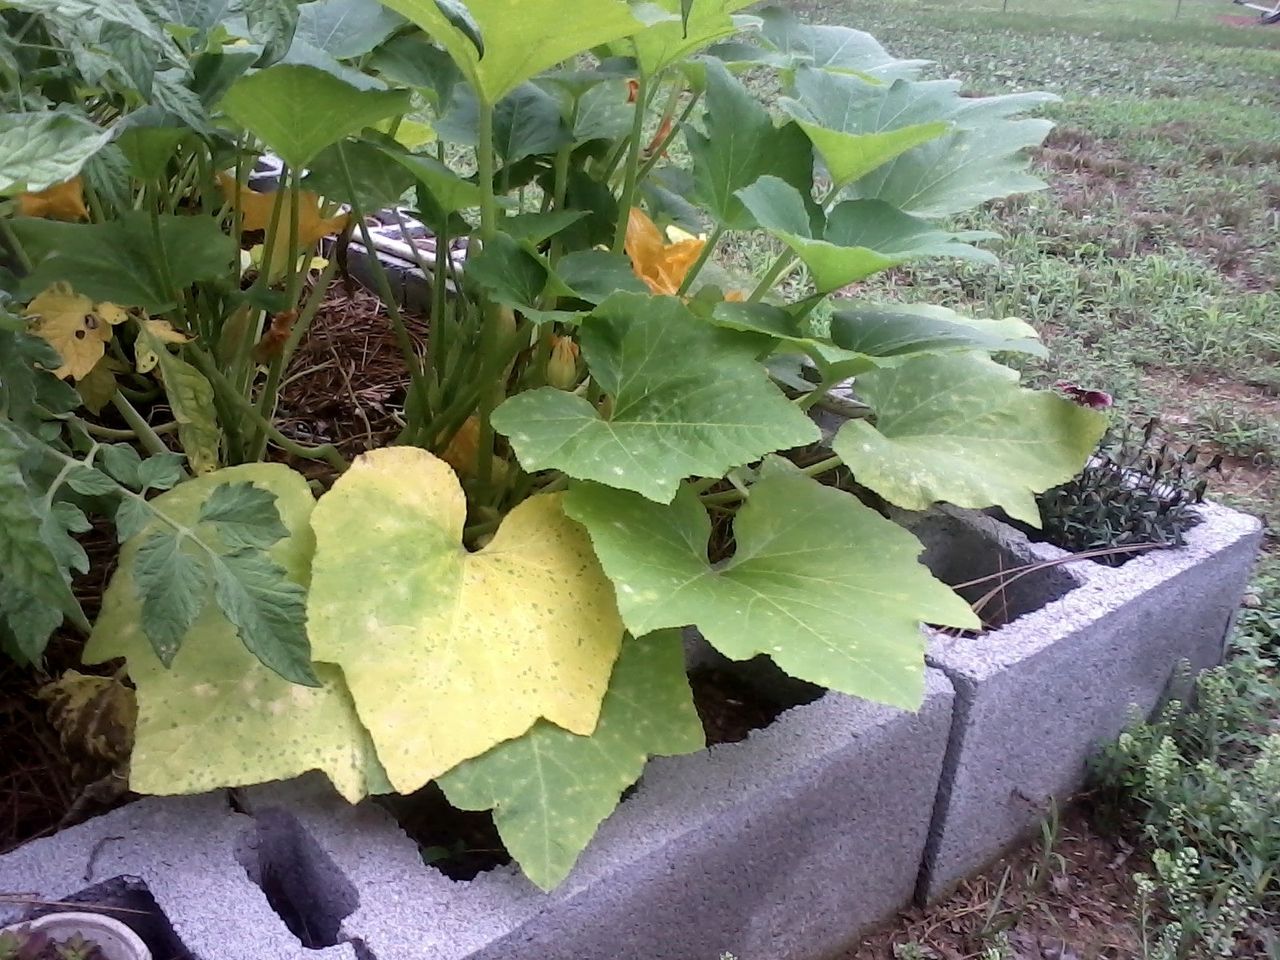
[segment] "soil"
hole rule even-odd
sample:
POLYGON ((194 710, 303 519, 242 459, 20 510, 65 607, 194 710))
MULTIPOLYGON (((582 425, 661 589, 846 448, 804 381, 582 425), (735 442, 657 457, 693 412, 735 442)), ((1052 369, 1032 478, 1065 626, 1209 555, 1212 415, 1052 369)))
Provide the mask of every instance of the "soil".
POLYGON ((729 670, 712 667, 702 667, 691 672, 689 678, 695 706, 702 723, 709 746, 740 742, 747 739, 752 731, 767 727, 789 706, 769 701, 729 670))

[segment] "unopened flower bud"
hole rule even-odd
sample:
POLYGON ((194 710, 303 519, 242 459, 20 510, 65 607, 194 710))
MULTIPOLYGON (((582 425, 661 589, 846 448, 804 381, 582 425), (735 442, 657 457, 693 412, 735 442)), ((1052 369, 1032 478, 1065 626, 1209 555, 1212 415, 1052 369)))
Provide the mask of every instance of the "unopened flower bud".
POLYGON ((556 336, 553 341, 551 353, 547 363, 546 379, 549 385, 562 390, 572 390, 578 381, 577 365, 579 346, 568 336, 556 336))

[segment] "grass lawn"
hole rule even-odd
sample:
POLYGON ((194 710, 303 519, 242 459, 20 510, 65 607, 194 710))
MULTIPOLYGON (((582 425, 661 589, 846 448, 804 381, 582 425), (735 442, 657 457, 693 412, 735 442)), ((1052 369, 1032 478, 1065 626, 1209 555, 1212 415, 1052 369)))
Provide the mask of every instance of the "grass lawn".
POLYGON ((1223 474, 1210 480, 1210 495, 1261 515, 1271 524, 1267 553, 1243 633, 1250 648, 1216 679, 1209 712, 1144 732, 1121 767, 1148 822, 1119 829, 1078 808, 1048 820, 1043 842, 1023 850, 930 911, 912 914, 850 956, 856 960, 1130 960, 1163 960, 1215 956, 1280 959, 1280 818, 1280 803, 1262 804, 1263 825, 1233 848, 1241 862, 1205 853, 1212 836, 1247 830, 1206 799, 1214 790, 1280 792, 1252 770, 1255 756, 1280 753, 1275 665, 1280 649, 1280 549, 1280 245, 1280 26, 1258 26, 1250 10, 1219 0, 1141 0, 1135 2, 998 0, 795 0, 789 5, 811 20, 867 29, 899 56, 934 60, 933 75, 959 78, 975 94, 1046 88, 1063 98, 1046 113, 1059 124, 1036 160, 1050 189, 985 209, 964 222, 1003 235, 999 269, 946 264, 894 271, 860 292, 967 308, 988 316, 1021 316, 1039 328, 1053 355, 1025 371, 1041 385, 1064 379, 1115 395, 1118 416, 1144 419, 1156 413, 1173 437, 1224 454, 1223 474), (1233 904, 1243 897, 1251 918, 1235 925, 1253 932, 1231 939, 1233 904), (1249 873, 1248 858, 1271 858, 1272 873, 1249 873), (1180 943, 1160 936, 1172 918, 1182 922, 1180 943), (1199 851, 1189 879, 1178 850, 1199 851), (1149 796, 1154 767, 1163 769, 1162 794, 1149 796), (1170 775, 1168 751, 1178 748, 1185 762, 1170 775), (1139 870, 1156 878, 1150 888, 1134 878, 1139 870))

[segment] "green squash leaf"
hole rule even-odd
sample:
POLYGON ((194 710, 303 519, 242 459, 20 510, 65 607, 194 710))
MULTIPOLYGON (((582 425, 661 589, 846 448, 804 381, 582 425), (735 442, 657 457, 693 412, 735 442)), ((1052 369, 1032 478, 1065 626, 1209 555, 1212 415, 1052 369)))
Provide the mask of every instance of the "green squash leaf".
POLYGON ((666 13, 666 17, 656 17, 646 28, 632 36, 629 43, 620 45, 622 49, 631 48, 642 73, 650 77, 701 49, 736 32, 739 28, 731 14, 749 5, 754 0, 696 0, 685 17, 684 0, 654 0, 649 6, 666 13))
POLYGON ((853 376, 876 365, 875 360, 861 353, 840 348, 814 332, 808 319, 799 320, 791 310, 765 303, 721 302, 714 305, 710 317, 711 322, 728 329, 764 335, 807 355, 818 365, 824 380, 842 379, 853 376))
POLYGON ((258 62, 259 67, 277 62, 289 49, 295 34, 299 15, 299 6, 296 0, 241 0, 240 4, 252 39, 261 44, 263 49, 258 62))
POLYGON ((362 141, 341 141, 326 148, 310 164, 302 187, 334 201, 349 203, 354 200, 362 211, 376 211, 400 205, 403 198, 416 181, 413 173, 387 153, 381 146, 362 141), (347 184, 347 170, 356 191, 355 196, 351 196, 347 184))
POLYGON ((706 555, 712 524, 695 494, 685 486, 670 506, 657 505, 633 494, 594 485, 575 485, 566 496, 565 511, 587 527, 600 560, 615 585, 624 622, 633 633, 693 624, 726 656, 740 660, 765 653, 791 675, 835 690, 909 709, 918 708, 923 691, 925 641, 920 622, 976 629, 979 621, 965 603, 917 562, 922 546, 913 536, 846 493, 819 483, 771 459, 733 523, 734 556, 713 566, 706 555))
POLYGON ((102 129, 86 119, 64 112, 0 113, 0 196, 39 191, 67 181, 76 176, 90 159, 111 141, 115 131, 102 129))
POLYGON ((784 61, 792 66, 807 65, 828 71, 859 74, 879 81, 914 77, 929 60, 900 60, 890 55, 870 34, 842 26, 812 25, 800 21, 790 9, 774 5, 759 11, 762 36, 784 61))
POLYGON ((1000 120, 974 129, 959 129, 910 150, 868 174, 850 187, 855 196, 886 201, 899 209, 921 217, 941 217, 963 212, 992 199, 1044 189, 1047 184, 1027 172, 1029 149, 1040 145, 1053 125, 1046 119, 1000 120))
POLYGON ((360 90, 317 67, 291 64, 277 64, 268 68, 238 79, 222 99, 221 106, 228 116, 259 138, 289 165, 301 169, 326 147, 381 120, 408 112, 411 106, 408 91, 360 90))
POLYGON ((578 736, 540 720, 528 732, 456 767, 438 781, 452 805, 469 810, 493 809, 495 822, 506 846, 528 877, 546 891, 563 881, 601 823, 616 806, 623 791, 637 780, 649 756, 672 756, 696 751, 704 747, 704 737, 685 674, 683 648, 679 632, 665 630, 641 639, 626 639, 610 680, 595 731, 591 736, 578 736))
POLYGON ((873 200, 846 201, 836 205, 826 217, 808 207, 803 196, 791 185, 769 175, 737 193, 762 227, 788 245, 807 266, 819 293, 827 293, 864 279, 880 271, 918 259, 947 256, 995 264, 995 256, 964 241, 990 238, 996 235, 980 231, 949 232, 905 213, 886 202, 873 200))
POLYGON ((1070 479, 1082 468, 1105 430, 1106 417, 1054 394, 1020 388, 1017 373, 977 354, 916 357, 895 368, 875 371, 857 379, 858 396, 875 410, 875 424, 860 419, 842 425, 832 446, 860 482, 893 504, 921 511, 939 500, 974 509, 999 505, 1010 516, 1037 528, 1041 524, 1034 494, 1070 479))
POLYGON ((502 232, 487 240, 482 250, 467 261, 467 279, 478 286, 494 302, 515 308, 526 308, 535 306, 547 285, 549 275, 548 268, 541 258, 528 250, 518 241, 502 232))
POLYGON ((391 447, 363 454, 320 501, 312 520, 318 544, 306 620, 317 660, 340 665, 393 786, 408 793, 459 764, 525 732, 541 717, 582 736, 593 732, 623 633, 608 581, 601 572, 584 531, 562 514, 559 496, 533 496, 509 513, 485 549, 470 554, 460 546, 467 505, 457 479, 446 463, 417 448, 391 447))
POLYGON ((1032 326, 1017 318, 991 319, 968 317, 944 307, 925 304, 861 303, 833 312, 830 322, 830 338, 838 347, 879 359, 900 358, 913 354, 979 350, 989 352, 1013 352, 1045 357, 1047 351, 1032 326))
POLYGON ((573 477, 634 491, 659 502, 669 502, 685 476, 715 477, 770 452, 817 441, 819 429, 772 385, 756 357, 762 345, 757 338, 718 328, 699 320, 677 298, 614 294, 581 325, 580 344, 593 377, 614 400, 612 415, 605 419, 585 398, 553 388, 543 388, 516 395, 505 402, 492 415, 493 428, 509 437, 523 468, 529 471, 558 468, 573 477))
MULTIPOLYGON (((237 638, 237 629, 214 599, 215 586, 205 577, 198 583, 204 598, 200 612, 168 668, 157 659, 142 627, 142 612, 135 576, 138 552, 152 534, 172 533, 172 529, 154 517, 141 535, 123 546, 120 564, 104 596, 102 610, 84 654, 86 662, 95 663, 125 656, 137 693, 139 712, 129 787, 142 793, 177 794, 290 778, 316 768, 325 772, 342 795, 353 802, 371 792, 386 791, 387 785, 337 668, 320 665, 315 669, 320 686, 308 687, 288 682, 267 667, 237 638)), ((280 464, 257 464, 235 467, 187 482, 151 502, 165 515, 191 528, 197 527, 201 508, 218 486, 246 481, 275 495, 281 521, 291 535, 274 544, 268 556, 300 593, 307 583, 314 542, 308 524, 314 501, 304 478, 280 464)), ((301 604, 293 615, 301 626, 301 604)))
POLYGON ((235 250, 233 242, 221 230, 217 220, 210 216, 160 215, 155 231, 147 212, 136 209, 104 223, 80 224, 19 217, 10 224, 33 266, 31 274, 23 280, 21 290, 33 296, 59 280, 71 284, 75 291, 92 299, 141 308, 152 313, 162 313, 173 307, 181 289, 199 281, 209 281, 226 275, 235 250))
POLYGON ((773 175, 806 194, 811 190, 813 167, 812 153, 801 130, 792 124, 776 128, 770 115, 726 68, 716 61, 707 61, 706 135, 690 127, 685 127, 685 137, 692 155, 696 195, 713 218, 724 227, 735 230, 754 229, 758 224, 736 193, 766 174, 773 175))
POLYGON ((587 50, 634 33, 641 25, 623 0, 600 0, 566 9, 563 0, 468 0, 466 7, 483 47, 478 47, 471 30, 456 22, 436 0, 386 0, 385 5, 415 23, 447 50, 483 100, 492 104, 538 73, 587 50))
POLYGON ((795 85, 796 99, 784 98, 778 104, 792 116, 817 148, 836 186, 843 186, 867 174, 906 151, 946 133, 951 125, 941 116, 924 116, 915 122, 900 102, 904 93, 926 85, 896 80, 891 86, 870 82, 854 76, 843 76, 804 66, 796 72, 795 85))
POLYGON ((449 102, 454 87, 462 78, 459 69, 446 52, 442 50, 421 33, 411 33, 395 37, 372 52, 366 64, 366 69, 374 71, 393 83, 412 87, 429 101, 438 115, 449 102))
POLYGON ((636 275, 630 263, 625 257, 602 250, 574 250, 564 255, 556 264, 556 278, 578 298, 592 304, 600 304, 619 291, 642 295, 648 295, 648 288, 636 275))

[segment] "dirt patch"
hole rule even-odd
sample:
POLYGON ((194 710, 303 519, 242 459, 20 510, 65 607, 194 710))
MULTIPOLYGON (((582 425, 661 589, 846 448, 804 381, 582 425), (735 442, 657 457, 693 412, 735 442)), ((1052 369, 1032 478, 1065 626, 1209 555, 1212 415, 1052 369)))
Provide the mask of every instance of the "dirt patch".
POLYGON ((1259 15, 1228 15, 1224 14, 1217 17, 1218 22, 1228 26, 1245 27, 1251 27, 1264 26, 1259 15))
POLYGON ((1280 464, 1269 456, 1243 456, 1229 448, 1222 430, 1215 431, 1212 420, 1206 417, 1206 411, 1221 410, 1243 412, 1260 423, 1271 424, 1280 432, 1280 397, 1277 384, 1261 381, 1253 383, 1201 375, 1186 376, 1175 372, 1153 369, 1140 378, 1142 392, 1153 398, 1163 426, 1184 440, 1202 442, 1207 448, 1224 454, 1220 473, 1211 478, 1208 494, 1211 499, 1232 499, 1265 512, 1280 504, 1280 464))
POLYGON ((953 895, 925 909, 913 908, 901 914, 894 924, 867 937, 842 960, 902 960, 908 956, 926 960, 977 960, 1003 939, 1009 947, 1005 955, 1024 960, 1130 960, 1141 955, 1140 942, 1133 915, 1134 892, 1131 875, 1135 868, 1133 849, 1122 840, 1098 833, 1083 812, 1073 811, 1064 818, 1051 849, 1035 842, 995 864, 988 871, 962 882, 953 895))

